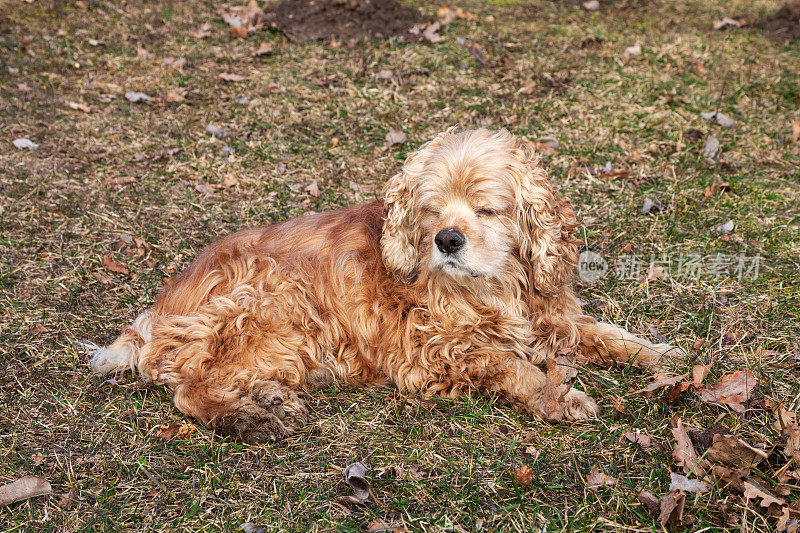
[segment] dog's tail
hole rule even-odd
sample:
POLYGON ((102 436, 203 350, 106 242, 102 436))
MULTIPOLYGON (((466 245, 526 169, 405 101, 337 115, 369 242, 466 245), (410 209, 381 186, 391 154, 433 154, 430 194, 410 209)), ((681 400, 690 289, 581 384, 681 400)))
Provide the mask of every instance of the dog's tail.
POLYGON ((122 372, 129 370, 135 373, 137 366, 141 347, 151 341, 152 311, 148 310, 138 316, 130 326, 126 327, 117 339, 107 347, 101 347, 91 343, 81 343, 90 353, 89 365, 93 371, 99 374, 108 374, 114 372, 122 372))

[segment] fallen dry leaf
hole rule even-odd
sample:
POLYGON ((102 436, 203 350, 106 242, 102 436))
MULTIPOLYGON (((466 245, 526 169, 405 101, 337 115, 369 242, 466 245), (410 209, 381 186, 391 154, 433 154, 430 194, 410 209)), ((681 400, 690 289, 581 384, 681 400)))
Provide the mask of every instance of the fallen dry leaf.
POLYGON ((258 49, 252 54, 255 56, 261 56, 269 54, 274 51, 274 44, 270 42, 261 42, 258 49))
POLYGON ((131 102, 135 103, 142 102, 146 102, 152 99, 151 97, 145 93, 141 92, 133 91, 129 91, 125 93, 125 98, 131 102))
POLYGON ((697 339, 693 345, 693 350, 696 351, 700 351, 704 345, 705 345, 706 341, 705 339, 697 339))
POLYGON ((211 124, 210 124, 205 127, 206 132, 221 140, 226 139, 229 135, 228 131, 221 127, 211 124))
POLYGON ((218 78, 224 81, 229 82, 239 82, 243 81, 247 79, 247 77, 238 74, 225 72, 218 75, 218 78))
POLYGON ((388 149, 396 145, 405 143, 407 139, 406 134, 399 130, 391 129, 386 135, 384 144, 383 148, 388 149))
POLYGON ((46 327, 42 325, 37 325, 26 332, 26 335, 30 337, 34 337, 39 335, 47 331, 48 331, 46 327))
POLYGON ((205 194, 213 194, 215 190, 202 180, 198 180, 198 181, 194 183, 193 187, 198 193, 205 194))
POLYGON ((393 473, 397 479, 409 478, 419 479, 423 474, 417 466, 406 467, 402 465, 394 463, 391 463, 380 467, 375 470, 378 477, 385 477, 387 473, 393 473))
POLYGON ((632 46, 626 47, 623 52, 623 56, 626 58, 630 58, 640 56, 642 52, 642 49, 640 45, 637 44, 632 46))
POLYGON ((711 365, 694 365, 692 370, 693 382, 694 387, 699 388, 707 375, 710 369, 711 365))
POLYGON ((717 485, 721 490, 727 490, 732 489, 739 492, 744 492, 744 482, 748 476, 739 470, 733 469, 717 464, 714 464, 710 466, 717 485))
POLYGON ((192 38, 200 40, 201 39, 209 38, 212 34, 212 26, 210 23, 206 23, 196 30, 190 31, 189 34, 192 38))
POLYGON ((777 471, 775 477, 779 483, 784 484, 791 480, 800 481, 800 470, 791 470, 788 468, 792 465, 791 461, 777 471))
POLYGON ((477 18, 474 14, 459 7, 453 8, 446 6, 442 6, 437 11, 437 18, 441 23, 443 25, 447 25, 453 22, 457 18, 470 20, 474 20, 477 18))
POLYGON ((692 382, 685 381, 672 386, 669 391, 666 398, 668 402, 672 402, 676 400, 679 396, 682 393, 686 390, 695 386, 692 382))
POLYGON ((779 404, 774 413, 776 419, 773 426, 776 430, 780 431, 781 435, 786 438, 786 443, 783 450, 787 458, 792 458, 798 466, 800 463, 800 426, 797 421, 797 415, 795 412, 786 410, 779 404))
POLYGON ((591 12, 599 11, 600 7, 600 5, 599 0, 587 0, 581 4, 584 9, 591 12))
POLYGON ((436 21, 427 25, 426 25, 422 31, 422 36, 428 41, 432 43, 436 43, 442 41, 443 37, 440 35, 438 33, 442 26, 440 22, 436 21))
POLYGON ((223 181, 222 186, 224 188, 229 188, 237 186, 239 183, 239 181, 235 174, 227 174, 223 181))
POLYGON ((646 433, 642 433, 637 430, 635 431, 626 431, 623 435, 626 439, 635 444, 637 444, 641 447, 647 450, 651 449, 655 447, 655 442, 653 436, 646 433))
POLYGON ((676 416, 671 420, 672 432, 676 442, 672 453, 677 465, 682 467, 685 473, 691 473, 698 477, 706 477, 706 470, 701 464, 697 454, 682 422, 680 418, 676 416))
MULTIPOLYGON (((640 210, 642 214, 647 214, 652 211, 659 212, 663 210, 663 206, 660 204, 655 202, 650 198, 645 198, 642 206, 640 210)), ((659 276, 657 277, 662 277, 664 269, 660 266, 657 267, 660 268, 659 276)), ((649 274, 648 277, 649 280, 649 274)))
POLYGON ((114 261, 109 255, 104 255, 102 256, 104 267, 108 270, 117 273, 127 275, 131 274, 130 273, 129 269, 123 265, 114 261))
POLYGON ((379 518, 376 518, 367 525, 366 533, 406 533, 407 531, 406 527, 401 523, 391 522, 387 522, 379 518))
POLYGON ((618 484, 617 479, 607 475, 603 472, 595 465, 592 468, 587 478, 587 489, 594 489, 605 486, 614 486, 618 484))
POLYGON ((714 232, 719 234, 726 235, 731 233, 735 228, 735 224, 732 220, 728 220, 728 221, 722 224, 715 227, 714 232))
POLYGON ((82 103, 76 102, 69 102, 68 105, 71 109, 76 110, 78 110, 86 113, 90 113, 92 109, 91 108, 90 106, 82 103))
POLYGON ((449 24, 455 20, 457 16, 455 10, 448 6, 443 6, 438 9, 436 14, 439 21, 444 25, 449 24))
POLYGON ((137 50, 137 57, 143 59, 147 60, 151 60, 155 59, 155 55, 144 48, 138 45, 137 50))
POLYGON ((241 530, 245 533, 264 533, 263 528, 258 525, 258 523, 248 521, 241 524, 240 525, 241 530))
POLYGON ((186 93, 187 93, 186 89, 178 88, 180 89, 175 89, 167 91, 165 95, 165 101, 172 103, 176 103, 184 101, 186 93))
POLYGON ((555 153, 557 149, 558 145, 558 141, 554 139, 543 140, 533 141, 527 143, 530 148, 544 155, 550 155, 555 153))
POLYGON ((229 26, 229 34, 234 37, 242 38, 247 37, 248 33, 255 31, 263 26, 263 11, 260 9, 256 0, 250 0, 247 6, 235 6, 220 12, 223 19, 229 26))
POLYGON ((305 188, 305 189, 308 194, 313 197, 317 197, 321 196, 321 193, 317 180, 315 180, 310 184, 305 188))
POLYGON ((719 152, 720 144, 717 138, 713 135, 709 135, 706 139, 702 152, 703 156, 710 159, 715 159, 719 152))
POLYGON ((713 443, 706 453, 706 457, 710 460, 728 465, 737 467, 744 466, 752 466, 767 458, 768 454, 762 450, 752 447, 742 440, 730 434, 726 435, 718 434, 713 435, 713 443))
POLYGON ((658 519, 662 526, 670 524, 679 526, 684 524, 684 519, 683 514, 685 502, 685 493, 681 491, 673 491, 662 497, 660 504, 660 513, 658 519))
POLYGON ((674 402, 680 394, 689 389, 692 388, 698 389, 701 385, 710 368, 710 365, 694 365, 692 372, 692 381, 685 381, 672 385, 667 396, 667 402, 674 402))
POLYGON ((488 63, 484 54, 481 46, 477 44, 473 44, 468 47, 468 49, 475 59, 479 62, 482 67, 487 67, 488 63))
POLYGON ((773 504, 776 504, 783 507, 786 503, 782 500, 769 493, 768 492, 749 481, 744 481, 743 485, 744 487, 744 496, 746 500, 754 499, 763 507, 768 507, 773 504))
POLYGON ((15 481, 0 487, 0 507, 9 505, 16 502, 39 496, 48 495, 52 494, 52 487, 48 481, 38 476, 25 476, 15 481))
POLYGON ((119 176, 121 177, 109 178, 104 178, 103 182, 107 185, 112 186, 125 185, 123 184, 133 183, 137 181, 134 176, 119 176))
POLYGON ((340 497, 339 500, 349 503, 363 504, 369 499, 370 493, 370 486, 369 482, 366 478, 366 473, 368 468, 363 462, 357 462, 346 466, 343 471, 343 475, 346 483, 354 490, 354 496, 348 496, 340 497))
POLYGON ((687 374, 676 376, 671 376, 659 373, 654 375, 654 382, 644 388, 634 391, 633 394, 638 394, 650 398, 654 391, 663 387, 671 387, 677 384, 686 378, 687 374))
POLYGON ((700 397, 705 402, 720 405, 726 405, 735 411, 741 413, 745 410, 741 402, 746 402, 751 396, 752 392, 758 382, 750 369, 744 371, 739 371, 725 376, 716 384, 700 390, 700 397))
POLYGON ((38 453, 33 454, 31 458, 34 466, 39 466, 43 463, 44 457, 44 455, 40 452, 36 452, 38 453))
POLYGON ((781 515, 779 517, 777 522, 775 531, 779 533, 797 533, 800 529, 800 504, 793 502, 784 508, 781 515))
POLYGON ((660 265, 651 265, 647 270, 646 280, 650 281, 655 281, 664 277, 664 267, 660 265))
POLYGON ((39 144, 35 143, 29 139, 25 138, 17 138, 12 141, 12 143, 16 148, 21 150, 26 149, 34 150, 38 148, 39 144))
POLYGON ((795 120, 792 125, 792 142, 796 143, 800 142, 800 115, 795 120))
POLYGON ((93 274, 92 272, 93 278, 94 277, 103 284, 106 285, 111 285, 113 284, 113 280, 107 276, 104 275, 98 272, 94 272, 93 274))
POLYGON ((69 490, 69 492, 61 494, 57 503, 58 506, 64 509, 69 509, 72 505, 74 503, 75 499, 73 492, 69 490))
POLYGON ((741 28, 743 26, 744 22, 740 20, 734 19, 730 17, 724 17, 721 19, 713 22, 713 30, 720 30, 729 27, 741 28))
POLYGON ((613 405, 615 412, 621 415, 628 415, 627 405, 623 399, 619 397, 614 397, 612 401, 613 401, 613 405))
POLYGON ((186 64, 186 58, 177 58, 165 57, 162 59, 162 63, 173 68, 180 68, 186 64))
POLYGON ((629 170, 619 169, 612 169, 612 170, 601 172, 600 176, 605 179, 614 179, 627 177, 629 174, 629 170))
POLYGON ((156 436, 166 441, 170 441, 174 438, 185 438, 195 432, 196 428, 193 424, 176 421, 169 424, 160 425, 157 429, 156 436))
POLYGON ((285 87, 273 82, 269 82, 264 89, 265 94, 285 93, 286 89, 285 87))
POLYGON ((533 472, 531 467, 527 465, 522 465, 515 468, 513 473, 515 481, 524 487, 528 488, 531 486, 531 482, 533 478, 533 472))
POLYGON ((686 492, 699 493, 707 492, 709 489, 708 483, 694 479, 690 479, 680 474, 671 472, 670 477, 671 481, 669 487, 669 492, 681 490, 686 492))
POLYGON ((523 83, 521 87, 517 92, 517 94, 522 94, 529 95, 533 93, 536 89, 539 84, 535 81, 531 80, 523 83))
POLYGON ((646 490, 641 490, 637 495, 637 500, 643 504, 653 515, 657 515, 660 510, 660 503, 657 497, 650 492, 646 490))
POLYGON ((715 179, 711 186, 707 186, 704 190, 704 199, 708 199, 715 195, 718 192, 730 191, 731 189, 730 182, 726 181, 721 182, 715 179))

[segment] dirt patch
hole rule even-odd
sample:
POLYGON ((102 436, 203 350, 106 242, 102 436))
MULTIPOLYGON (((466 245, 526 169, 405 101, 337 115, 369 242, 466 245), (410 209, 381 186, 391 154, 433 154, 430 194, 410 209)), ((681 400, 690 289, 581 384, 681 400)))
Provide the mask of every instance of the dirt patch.
POLYGON ((375 37, 384 38, 395 36, 410 36, 408 30, 423 19, 420 12, 414 9, 400 5, 394 0, 285 0, 280 3, 264 10, 265 21, 269 26, 282 32, 292 41, 305 41, 321 39, 358 39, 375 37))
POLYGON ((776 12, 760 20, 753 23, 751 27, 765 29, 773 38, 781 40, 800 40, 800 0, 795 0, 786 3, 776 12))

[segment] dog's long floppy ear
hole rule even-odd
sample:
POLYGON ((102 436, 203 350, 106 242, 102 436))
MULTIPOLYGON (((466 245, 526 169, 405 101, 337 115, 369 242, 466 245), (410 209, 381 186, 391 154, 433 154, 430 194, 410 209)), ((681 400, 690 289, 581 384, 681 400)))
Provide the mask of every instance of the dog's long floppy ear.
POLYGON ((523 260, 529 263, 534 290, 545 296, 556 296, 564 292, 564 287, 572 281, 578 260, 578 255, 574 232, 578 224, 575 214, 570 203, 564 199, 550 182, 545 171, 541 165, 541 160, 531 145, 519 140, 515 154, 523 164, 525 171, 521 177, 521 199, 522 207, 518 213, 518 222, 521 229, 520 255, 523 260))
POLYGON ((388 180, 383 189, 383 198, 385 211, 383 231, 381 241, 381 250, 384 263, 388 271, 393 273, 405 281, 412 281, 416 275, 419 263, 419 247, 422 236, 419 226, 416 222, 417 210, 414 199, 416 186, 423 174, 427 163, 444 138, 452 132, 448 129, 407 157, 401 171, 388 180))

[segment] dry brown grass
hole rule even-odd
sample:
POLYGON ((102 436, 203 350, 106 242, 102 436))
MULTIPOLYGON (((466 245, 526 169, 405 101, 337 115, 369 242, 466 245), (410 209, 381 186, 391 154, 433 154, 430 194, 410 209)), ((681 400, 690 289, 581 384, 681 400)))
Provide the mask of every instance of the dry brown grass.
MULTIPOLYGON (((591 15, 568 2, 462 2, 479 17, 447 28, 442 44, 371 42, 334 48, 322 43, 294 44, 266 31, 244 39, 230 39, 213 3, 85 0, 81 2, 6 2, 0 10, 0 305, 0 482, 31 473, 44 476, 73 500, 62 508, 57 498, 33 500, 0 509, 0 527, 11 530, 235 530, 247 519, 274 530, 360 530, 376 516, 418 530, 658 529, 652 517, 634 498, 639 487, 664 495, 671 467, 669 417, 678 412, 688 424, 723 423, 754 443, 776 439, 769 412, 758 407, 765 396, 798 407, 797 357, 800 147, 790 137, 800 102, 800 53, 753 30, 713 31, 710 23, 724 15, 760 16, 778 4, 736 0, 721 8, 702 1, 653 0, 620 13, 621 1, 591 15), (163 390, 127 376, 111 383, 91 375, 74 340, 107 341, 153 298, 165 278, 180 270, 205 245, 226 232, 369 199, 410 150, 452 124, 506 128, 532 139, 552 134, 561 144, 546 164, 583 219, 582 239, 610 260, 631 242, 642 255, 699 251, 763 257, 760 278, 638 281, 608 279, 582 290, 592 312, 645 334, 650 327, 688 349, 701 337, 708 342, 692 358, 713 365, 709 381, 735 370, 752 367, 761 385, 745 414, 703 404, 689 393, 675 401, 628 397, 628 416, 616 415, 612 403, 650 380, 646 374, 628 370, 582 372, 578 385, 598 397, 605 414, 595 423, 565 428, 527 419, 486 398, 428 402, 387 389, 331 389, 315 396, 312 420, 305 432, 277 445, 244 446, 204 431, 164 444, 154 434, 160 424, 182 419, 163 390), (347 492, 339 469, 356 459, 370 463, 375 504, 345 508, 334 500, 347 492), (708 168, 684 133, 691 128, 716 134, 722 145, 722 162, 708 168), (646 453, 620 438, 632 426, 659 436, 667 449, 646 453), (593 464, 621 480, 615 489, 586 490, 584 481, 593 464), (716 109, 738 120, 734 129, 720 129, 698 115, 716 109), (590 176, 576 169, 605 165, 629 171, 626 177, 590 176), (406 132, 409 142, 384 152, 382 139, 391 127, 406 132), (530 489, 517 485, 509 472, 524 463, 535 472, 530 489), (638 212, 645 196, 664 203, 665 211, 644 216, 638 212), (729 240, 722 240, 710 230, 731 218, 738 226, 729 240), (703 190, 715 180, 729 181, 732 189, 705 199, 703 190), (27 136, 41 145, 36 151, 15 150, 9 141, 27 136), (103 254, 128 267, 130 275, 116 274, 103 267, 103 254), (155 97, 150 103, 129 103, 122 94, 132 89, 155 97), (224 127, 231 135, 223 142, 203 131, 207 123, 224 127), (275 53, 260 57, 251 55, 262 40, 275 43, 275 53), (482 68, 467 47, 479 43, 490 67, 482 68), (245 82, 223 83, 217 76, 228 71, 248 76, 245 82), (639 41, 643 55, 625 59, 623 49, 639 41), (184 102, 167 103, 167 92, 185 88, 184 102), (190 36, 206 22, 212 25, 209 39, 190 36), (315 179, 323 192, 317 199, 303 191, 315 179), (163 64, 163 57, 187 59, 180 69, 163 64), (384 68, 395 74, 388 82, 375 79, 384 68), (125 235, 142 240, 121 246, 115 244, 125 235), (91 106, 89 113, 69 107, 70 102, 91 106), (757 356, 759 345, 780 355, 757 356), (532 80, 530 95, 517 92, 532 80)), ((714 491, 686 502, 698 528, 722 529, 724 502, 748 531, 769 531, 769 520, 734 496, 714 491)), ((430 15, 440 4, 418 2, 430 15)))

